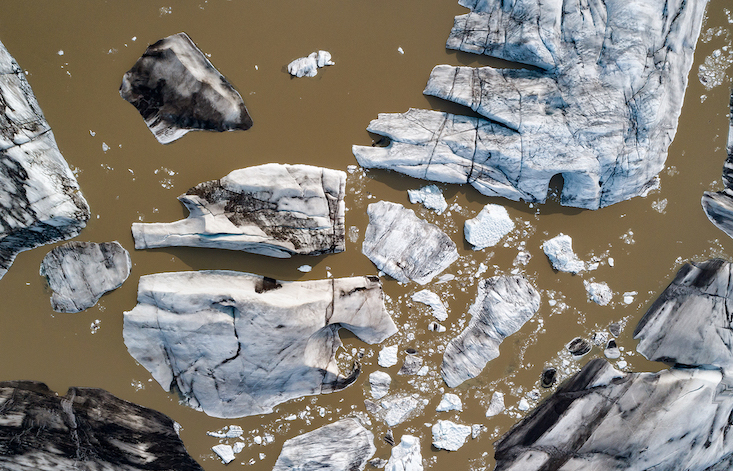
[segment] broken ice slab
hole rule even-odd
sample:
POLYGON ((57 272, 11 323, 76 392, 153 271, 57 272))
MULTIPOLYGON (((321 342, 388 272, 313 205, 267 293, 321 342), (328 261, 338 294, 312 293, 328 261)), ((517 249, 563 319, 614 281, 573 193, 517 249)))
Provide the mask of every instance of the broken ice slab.
POLYGON ((296 282, 280 281, 251 274, 228 271, 203 271, 154 274, 140 277, 138 291, 138 305, 124 314, 123 338, 130 354, 145 367, 166 391, 176 390, 187 404, 214 417, 240 417, 273 412, 273 406, 295 398, 338 391, 353 383, 361 371, 357 362, 351 375, 342 376, 334 357, 341 344, 337 331, 343 326, 369 344, 380 343, 398 331, 385 308, 382 289, 378 279, 370 276, 296 282))
POLYGON ((172 223, 133 223, 132 230, 136 249, 143 249, 173 246, 189 246, 238 250, 287 259, 294 254, 315 255, 345 251, 345 172, 306 165, 291 165, 271 163, 236 170, 221 179, 200 183, 178 198, 190 212, 188 218, 172 223))
POLYGON ((156 139, 163 144, 173 142, 192 130, 225 131, 250 129, 252 120, 240 95, 228 81, 211 63, 185 32, 181 32, 162 39, 149 46, 143 55, 124 76, 118 93, 138 110, 156 139))

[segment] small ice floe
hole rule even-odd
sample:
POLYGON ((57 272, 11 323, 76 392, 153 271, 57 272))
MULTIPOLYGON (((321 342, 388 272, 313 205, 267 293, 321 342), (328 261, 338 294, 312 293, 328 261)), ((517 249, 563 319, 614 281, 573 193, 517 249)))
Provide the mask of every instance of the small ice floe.
POLYGON ((585 269, 585 264, 577 256, 573 251, 572 246, 572 240, 570 236, 561 233, 557 236, 544 242, 541 247, 551 263, 554 269, 561 271, 575 274, 585 269))
POLYGON ((431 322, 428 326, 428 330, 431 331, 441 333, 446 331, 446 327, 436 322, 431 322))
POLYGON ((486 412, 486 417, 492 417, 497 415, 503 412, 505 408, 504 399, 504 394, 500 392, 495 391, 492 396, 489 406, 486 412))
POLYGON ((437 412, 444 412, 456 410, 457 411, 462 411, 462 402, 459 396, 451 393, 446 393, 442 398, 439 404, 436 409, 437 412))
POLYGON ((403 396, 391 397, 382 401, 381 406, 386 412, 384 416, 384 421, 389 427, 393 427, 401 423, 411 417, 416 410, 421 407, 422 402, 410 395, 403 396))
POLYGON ((228 464, 235 459, 235 455, 232 446, 224 444, 219 444, 212 447, 211 449, 217 454, 224 464, 228 464))
POLYGON ((608 343, 604 350, 604 354, 607 358, 612 359, 618 359, 621 354, 619 347, 617 345, 616 341, 612 339, 608 343))
POLYGON ((400 54, 404 54, 404 51, 402 47, 398 47, 398 51, 400 54))
POLYGON ((519 402, 517 408, 521 411, 525 411, 529 410, 530 406, 528 401, 524 398, 521 398, 519 402))
POLYGON ((313 268, 309 265, 303 265, 299 267, 298 268, 298 269, 300 272, 307 273, 311 271, 312 269, 313 268))
POLYGON ((602 306, 608 305, 612 299, 613 295, 613 292, 605 282, 590 282, 584 280, 584 285, 590 300, 602 306))
POLYGON ((409 201, 413 204, 422 203, 425 208, 433 210, 438 214, 440 214, 447 209, 448 205, 440 189, 437 185, 428 185, 416 190, 408 190, 409 201))
POLYGON ((487 204, 476 217, 465 221, 464 228, 465 239, 474 246, 474 250, 478 250, 495 245, 507 234, 513 230, 515 226, 514 221, 509 217, 508 213, 504 207, 496 204, 487 204))
POLYGON ((393 366, 397 364, 397 357, 398 345, 392 345, 394 346, 384 347, 379 353, 378 358, 378 362, 379 366, 387 368, 393 366))
POLYGON ((592 345, 589 341, 580 337, 575 337, 570 343, 566 345, 567 350, 570 352, 574 359, 578 359, 591 351, 592 345))
POLYGON ((392 381, 390 375, 384 372, 377 371, 369 374, 369 381, 371 388, 371 394, 374 399, 380 399, 385 396, 386 396, 389 390, 391 382, 392 381))
POLYGON ((432 443, 436 448, 451 451, 455 451, 465 444, 466 439, 471 433, 471 426, 456 424, 450 421, 444 420, 440 420, 432 426, 432 443))
POLYGON ((635 296, 639 293, 635 291, 631 291, 629 292, 624 292, 623 295, 623 302, 628 305, 629 304, 633 303, 634 301, 635 296))
POLYGON ((304 77, 302 76, 312 77, 316 76, 318 69, 327 66, 334 65, 334 63, 331 59, 331 55, 328 51, 319 50, 318 52, 314 52, 307 56, 296 59, 288 64, 287 69, 290 74, 297 77, 304 77))
POLYGON ((430 290, 425 289, 415 293, 410 297, 413 301, 425 304, 431 307, 433 316, 441 322, 446 320, 448 315, 445 306, 438 295, 430 290))

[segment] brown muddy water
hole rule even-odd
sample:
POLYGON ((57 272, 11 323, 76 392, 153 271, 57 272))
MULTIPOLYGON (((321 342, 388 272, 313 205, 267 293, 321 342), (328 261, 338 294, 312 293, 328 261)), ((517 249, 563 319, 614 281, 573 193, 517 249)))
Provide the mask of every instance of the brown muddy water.
POLYGON ((482 196, 468 186, 440 185, 452 209, 441 216, 409 202, 406 190, 424 186, 424 182, 384 171, 352 172, 347 180, 347 225, 358 228, 359 238, 341 254, 283 260, 235 252, 188 248, 135 251, 129 227, 134 221, 171 222, 187 215, 176 197, 199 182, 220 178, 235 169, 269 162, 314 164, 344 170, 355 163, 350 145, 372 143, 365 126, 381 112, 402 112, 412 107, 464 112, 460 107, 421 95, 430 71, 435 64, 502 65, 500 61, 445 50, 444 45, 455 16, 466 11, 453 0, 266 2, 261 0, 180 2, 4 1, 0 21, 0 39, 21 65, 92 210, 92 220, 77 239, 99 242, 117 240, 132 253, 133 269, 127 282, 92 308, 77 314, 55 314, 50 307, 48 286, 37 270, 50 245, 20 254, 0 285, 0 380, 42 380, 62 395, 69 386, 101 387, 124 399, 161 411, 183 425, 181 436, 190 454, 207 470, 225 469, 210 449, 220 441, 206 434, 231 424, 242 425, 247 446, 227 468, 271 469, 285 440, 351 414, 370 419, 379 458, 389 458, 389 446, 381 440, 388 428, 367 413, 363 401, 369 397, 368 374, 380 368, 375 359, 381 347, 400 343, 400 364, 409 346, 423 354, 431 372, 425 377, 396 376, 399 365, 386 370, 393 376, 392 391, 415 393, 428 402, 420 416, 394 428, 395 439, 406 433, 417 435, 429 469, 443 470, 493 468, 493 442, 523 415, 516 407, 521 397, 536 405, 535 388, 545 397, 552 391, 539 388, 539 375, 547 365, 557 366, 563 379, 603 352, 597 347, 577 362, 563 351, 575 336, 587 337, 618 320, 626 324, 618 343, 625 351, 616 366, 627 371, 658 371, 666 365, 646 361, 637 354, 631 332, 642 315, 685 261, 721 257, 732 259, 733 241, 707 221, 699 202, 704 190, 720 189, 727 135, 730 79, 724 75, 721 84, 707 90, 698 79, 698 67, 719 48, 730 46, 716 61, 725 69, 733 37, 730 0, 711 0, 676 135, 658 191, 596 211, 564 208, 553 202, 537 206, 482 196), (138 278, 146 274, 181 270, 232 269, 288 280, 315 279, 377 273, 375 266, 359 252, 367 222, 366 205, 377 200, 395 201, 415 210, 419 216, 442 227, 458 244, 461 258, 445 272, 456 275, 454 282, 428 285, 450 306, 445 334, 426 330, 432 318, 425 306, 414 305, 408 297, 423 287, 383 279, 389 306, 401 332, 378 346, 366 345, 342 329, 345 348, 338 356, 346 368, 357 349, 365 349, 363 376, 346 391, 287 402, 268 415, 237 419, 215 419, 182 405, 129 356, 122 340, 122 312, 135 307, 138 278), (135 109, 117 95, 122 77, 151 42, 184 30, 243 96, 255 123, 250 131, 219 134, 194 132, 167 146, 158 144, 135 109), (481 262, 488 266, 483 276, 510 273, 521 246, 533 256, 522 270, 542 293, 542 306, 533 319, 501 345, 501 355, 477 378, 454 389, 464 402, 464 412, 434 412, 445 389, 439 373, 443 347, 468 324, 467 310, 476 293, 476 273, 481 262), (474 252, 462 237, 463 224, 489 202, 505 205, 518 226, 498 247, 474 252), (585 261, 597 256, 601 267, 578 276, 553 271, 539 244, 561 232, 572 236, 576 253, 585 261), (432 449, 429 425, 439 419, 488 427, 456 453, 432 449), (292 79, 284 69, 290 61, 319 49, 330 50, 336 65, 321 70, 316 78, 292 79), (582 280, 606 281, 615 294, 609 307, 588 302, 582 280), (494 390, 506 393, 507 413, 490 419, 484 413, 494 390), (272 433, 275 442, 257 446, 252 438, 272 433), (309 274, 296 270, 303 263, 314 266, 309 274), (623 292, 639 293, 626 305, 623 292))

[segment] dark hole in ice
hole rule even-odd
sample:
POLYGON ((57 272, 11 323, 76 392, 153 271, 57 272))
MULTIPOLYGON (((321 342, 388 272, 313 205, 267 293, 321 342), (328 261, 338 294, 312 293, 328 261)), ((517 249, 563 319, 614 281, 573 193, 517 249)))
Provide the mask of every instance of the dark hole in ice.
POLYGON ((564 178, 562 174, 555 174, 550 180, 548 186, 547 199, 553 201, 560 202, 562 191, 564 184, 564 178))
POLYGON ((417 352, 417 350, 413 348, 407 348, 406 351, 407 354, 411 355, 415 355, 417 352))

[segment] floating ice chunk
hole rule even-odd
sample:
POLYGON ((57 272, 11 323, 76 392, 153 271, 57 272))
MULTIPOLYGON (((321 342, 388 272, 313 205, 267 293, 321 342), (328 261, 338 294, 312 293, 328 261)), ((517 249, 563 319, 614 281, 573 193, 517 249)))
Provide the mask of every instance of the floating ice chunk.
POLYGON ((429 368, 427 365, 422 367, 417 371, 416 375, 419 376, 426 376, 429 372, 429 368))
POLYGON ((418 438, 410 435, 403 435, 399 445, 392 448, 391 456, 385 468, 385 471, 423 471, 422 457, 418 438))
POLYGON ((371 394, 374 399, 380 399, 385 396, 386 396, 389 390, 391 382, 391 378, 389 374, 380 371, 376 371, 369 375, 369 381, 371 388, 371 394))
POLYGON ((309 265, 303 265, 299 267, 298 268, 298 269, 300 272, 307 273, 311 271, 312 269, 313 268, 309 265))
POLYGON ((419 372, 423 365, 423 358, 419 356, 412 354, 414 355, 408 355, 405 359, 402 366, 397 374, 400 375, 414 375, 419 372))
POLYGON ((520 411, 525 411, 529 410, 530 406, 528 402, 525 398, 521 398, 517 406, 520 411))
POLYGON ((397 357, 398 345, 392 345, 394 346, 385 347, 381 350, 378 356, 378 362, 379 366, 387 368, 393 366, 397 364, 397 357))
POLYGON ((105 153, 111 148, 104 142, 103 142, 101 147, 102 147, 103 152, 105 152, 105 153))
POLYGON ((473 439, 477 438, 482 431, 486 428, 484 425, 480 424, 473 424, 471 427, 471 435, 472 439, 473 439))
POLYGON ((227 432, 226 433, 226 438, 237 438, 243 435, 243 430, 240 426, 236 425, 230 425, 227 432))
POLYGON ((481 262, 478 267, 474 275, 475 278, 478 278, 486 272, 488 268, 483 262, 481 262))
POLYGON ((577 256, 573 251, 572 246, 572 239, 567 235, 561 233, 557 236, 544 242, 541 247, 549 259, 554 269, 575 274, 585 269, 585 264, 577 256))
POLYGON ((442 322, 446 320, 448 315, 445 306, 438 295, 430 290, 425 289, 415 293, 410 297, 413 301, 425 304, 431 307, 433 311, 432 313, 435 318, 442 322))
POLYGON ((236 454, 237 454, 241 452, 245 447, 245 443, 243 442, 235 442, 233 446, 232 445, 233 453, 236 454))
POLYGON ((287 68, 289 73, 294 76, 299 77, 307 76, 308 77, 313 77, 317 75, 317 69, 325 66, 334 65, 334 63, 331 59, 331 53, 321 50, 320 51, 312 53, 306 57, 302 57, 295 60, 288 64, 287 68))
POLYGON ((497 415, 503 412, 505 408, 504 399, 504 394, 500 392, 495 391, 492 396, 489 406, 486 412, 486 417, 492 417, 497 415))
POLYGON ((260 436, 255 436, 253 440, 255 444, 260 445, 263 443, 263 438, 260 436))
POLYGON ((398 51, 400 54, 404 54, 404 51, 402 47, 398 47, 398 51))
POLYGON ((504 207, 496 204, 487 204, 476 217, 465 221, 464 228, 465 239, 474 246, 474 250, 479 250, 488 247, 496 245, 503 237, 514 229, 515 225, 504 207))
POLYGON ((437 185, 428 185, 416 190, 408 190, 408 195, 411 203, 413 204, 422 203, 424 207, 434 210, 439 214, 440 214, 447 209, 448 205, 440 189, 437 185))
POLYGON ((428 326, 428 330, 430 331, 434 331, 440 333, 445 332, 446 328, 442 325, 437 323, 438 322, 431 322, 428 326))
POLYGON ((63 56, 64 55, 64 51, 63 50, 59 50, 58 53, 59 56, 63 56))
POLYGON ((462 402, 459 396, 451 393, 445 393, 436 409, 437 412, 442 412, 455 410, 462 411, 462 402))
POLYGON ((614 258, 610 257, 608 259, 608 263, 610 267, 614 267, 615 263, 615 262, 614 258))
POLYGON ((468 436, 471 435, 471 426, 456 424, 450 421, 443 420, 439 420, 436 424, 432 426, 432 443, 436 448, 451 451, 456 451, 464 444, 468 436))
POLYGON ((624 292, 623 295, 623 300, 626 305, 631 304, 634 300, 635 296, 639 293, 635 291, 631 291, 629 292, 624 292))
POLYGON ((390 427, 394 427, 409 418, 412 414, 421 404, 415 397, 409 396, 398 396, 383 400, 381 405, 386 411, 384 418, 385 423, 390 427))
POLYGON ((235 458, 234 452, 232 446, 224 444, 219 444, 212 447, 211 449, 217 454, 224 464, 227 464, 234 460, 235 458))
POLYGON ((602 306, 608 305, 613 296, 613 292, 605 282, 599 282, 601 283, 585 281, 584 279, 584 285, 590 299, 592 301, 602 306))

